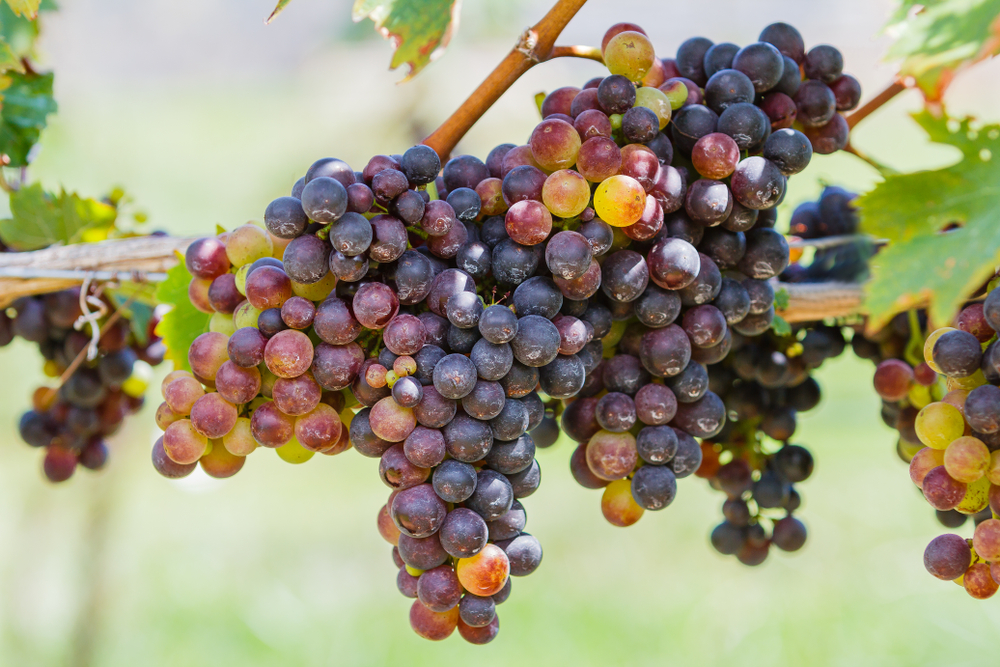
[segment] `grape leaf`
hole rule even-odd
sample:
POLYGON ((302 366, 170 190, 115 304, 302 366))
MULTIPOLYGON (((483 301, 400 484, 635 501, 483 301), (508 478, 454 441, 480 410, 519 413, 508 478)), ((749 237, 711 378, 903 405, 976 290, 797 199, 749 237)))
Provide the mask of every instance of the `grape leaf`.
POLYGON ((55 244, 70 244, 84 241, 89 232, 110 230, 116 221, 117 212, 114 207, 93 199, 83 199, 76 194, 63 191, 57 196, 45 192, 40 184, 36 183, 12 193, 10 198, 11 218, 0 220, 0 237, 6 245, 18 251, 35 250, 55 244))
POLYGON ((192 277, 186 268, 183 256, 179 256, 180 261, 178 265, 168 271, 166 281, 160 283, 156 292, 156 299, 161 303, 174 306, 162 318, 156 328, 156 333, 162 340, 167 349, 166 358, 172 359, 175 370, 190 370, 188 359, 188 350, 197 337, 208 330, 210 315, 201 312, 192 305, 188 296, 188 288, 192 277))
POLYGON ((0 40, 0 72, 14 71, 23 74, 25 71, 23 63, 14 53, 9 44, 5 41, 0 40))
POLYGON ((38 12, 41 0, 6 0, 6 2, 17 16, 25 16, 31 19, 35 19, 38 12))
POLYGON ((962 159, 951 166, 937 170, 889 176, 873 190, 858 200, 863 231, 891 242, 871 259, 872 278, 867 287, 864 309, 869 315, 870 330, 881 328, 894 314, 928 302, 931 319, 938 327, 950 322, 962 303, 991 277, 1000 261, 1000 230, 995 213, 1000 209, 1000 125, 974 127, 969 119, 959 121, 945 117, 936 118, 926 110, 913 116, 934 142, 953 146, 961 151, 962 159))
POLYGON ((279 0, 273 11, 271 13, 265 20, 265 24, 271 23, 286 7, 292 0, 279 0))
MULTIPOLYGON (((0 36, 9 46, 15 56, 19 59, 34 56, 34 44, 39 32, 38 21, 28 16, 20 16, 13 11, 10 4, 0 1, 0 36)), ((57 8, 52 0, 43 0, 38 8, 39 12, 51 11, 57 8)))
POLYGON ((0 152, 9 157, 9 163, 5 166, 18 167, 27 166, 28 162, 29 152, 39 139, 41 131, 47 125, 47 116, 57 110, 57 105, 53 97, 53 74, 20 74, 8 71, 4 82, 9 84, 2 89, 2 110, 0 110, 0 152))
POLYGON ((904 0, 890 20, 889 31, 899 35, 887 54, 889 60, 901 60, 900 76, 913 76, 928 99, 939 101, 958 70, 979 61, 1000 53, 1000 0, 904 0))
POLYGON ((370 17, 375 23, 376 30, 393 44, 395 50, 389 69, 394 69, 406 63, 409 71, 403 81, 409 80, 443 52, 457 27, 461 0, 355 0, 352 17, 356 23, 370 17))

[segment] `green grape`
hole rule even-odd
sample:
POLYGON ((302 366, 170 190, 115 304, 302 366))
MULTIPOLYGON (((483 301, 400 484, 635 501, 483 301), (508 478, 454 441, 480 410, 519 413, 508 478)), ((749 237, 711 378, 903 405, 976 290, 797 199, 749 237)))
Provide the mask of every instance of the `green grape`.
POLYGON ((617 175, 608 178, 601 182, 594 193, 594 207, 598 217, 610 225, 616 227, 625 227, 633 224, 641 218, 646 206, 646 193, 639 182, 627 176, 617 175))
POLYGON ((664 83, 657 88, 666 96, 670 103, 672 110, 677 110, 681 108, 686 101, 689 94, 688 88, 682 80, 675 78, 664 83))
POLYGON ((656 88, 647 86, 640 88, 636 91, 636 101, 635 106, 642 106, 648 108, 656 114, 659 120, 659 129, 663 130, 671 119, 672 113, 672 107, 671 102, 665 93, 656 88))
POLYGON ((915 427, 918 437, 923 444, 936 449, 944 449, 955 440, 963 436, 965 424, 961 412, 953 406, 942 402, 932 403, 921 409, 916 418, 915 427))
POLYGON ((543 184, 542 193, 542 200, 547 209, 554 215, 561 218, 572 218, 583 212, 590 202, 590 188, 586 179, 574 170, 559 170, 548 176, 543 184))
POLYGON ((604 490, 601 501, 602 513, 609 523, 619 527, 627 527, 637 522, 642 516, 645 510, 636 503, 632 495, 630 479, 621 479, 610 483, 604 490))
POLYGON ((610 124, 611 122, 612 131, 616 132, 621 130, 622 123, 623 119, 623 114, 612 114, 609 116, 610 124))
POLYGON ((231 232, 226 242, 226 251, 229 261, 233 266, 240 267, 252 263, 258 259, 271 256, 274 249, 270 236, 267 231, 253 224, 248 223, 237 228, 231 232))
POLYGON ((954 508, 959 512, 968 515, 976 514, 987 508, 989 504, 989 491, 991 485, 988 478, 984 476, 976 481, 968 485, 965 496, 959 505, 954 508))
POLYGON ((235 274, 235 287, 240 294, 244 296, 246 295, 246 279, 252 265, 253 264, 246 264, 240 267, 239 267, 235 274))
POLYGON ((640 82, 654 65, 656 56, 652 43, 646 35, 633 31, 625 31, 617 35, 609 41, 603 52, 604 62, 611 73, 623 76, 634 82, 640 82))
POLYGON ((210 319, 209 324, 209 330, 213 332, 221 333, 227 336, 231 336, 237 330, 232 315, 218 312, 215 312, 210 319))
POLYGON ((982 477, 990 465, 990 452, 986 445, 978 439, 970 436, 964 436, 955 440, 945 449, 944 460, 945 469, 951 477, 961 482, 970 483, 974 482, 982 477))
POLYGON ((235 325, 237 329, 248 327, 257 327, 257 321, 261 311, 255 308, 247 301, 240 304, 237 308, 233 316, 235 325))
POLYGON ((289 441, 275 449, 279 457, 286 462, 293 464, 299 464, 304 463, 313 457, 315 452, 307 449, 301 445, 294 436, 289 441))

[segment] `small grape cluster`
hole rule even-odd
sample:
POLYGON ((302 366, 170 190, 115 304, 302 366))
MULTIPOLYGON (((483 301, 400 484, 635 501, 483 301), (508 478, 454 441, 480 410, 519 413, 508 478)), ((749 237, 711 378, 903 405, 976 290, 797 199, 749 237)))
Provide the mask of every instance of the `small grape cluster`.
POLYGON ((801 498, 795 486, 809 478, 814 468, 813 456, 804 446, 789 443, 796 431, 798 413, 816 408, 821 398, 820 386, 810 375, 828 359, 840 356, 846 345, 840 330, 834 326, 799 327, 786 336, 774 335, 740 339, 724 363, 709 369, 709 381, 723 399, 730 418, 718 436, 702 442, 704 460, 696 475, 707 478, 712 487, 727 494, 721 510, 725 520, 712 531, 710 541, 716 550, 725 555, 734 555, 745 565, 758 565, 765 561, 771 545, 788 552, 800 549, 806 541, 806 526, 792 514, 801 506, 801 498))
POLYGON ((859 345, 861 354, 878 362, 873 379, 874 387, 883 400, 883 419, 901 432, 897 450, 909 466, 910 477, 946 527, 958 528, 971 515, 975 520, 974 536, 970 541, 950 533, 934 539, 924 552, 924 565, 934 577, 958 582, 974 599, 989 599, 1000 587, 1000 550, 1000 521, 995 518, 1000 510, 1000 359, 996 352, 996 332, 1000 327, 1000 290, 994 288, 983 301, 969 304, 958 314, 953 327, 941 327, 923 336, 927 317, 914 311, 885 328, 890 333, 872 336, 876 340, 859 345))
MULTIPOLYGON (((141 372, 136 372, 137 364, 157 365, 162 362, 165 349, 154 331, 156 319, 151 320, 141 345, 133 332, 128 318, 122 316, 99 335, 94 359, 87 353, 93 338, 85 329, 100 326, 109 316, 84 324, 80 287, 38 296, 22 297, 0 316, 0 346, 6 346, 17 336, 36 344, 45 360, 44 371, 49 378, 60 378, 79 357, 84 360, 58 388, 39 387, 32 396, 32 409, 22 415, 19 425, 20 436, 29 446, 44 448, 43 472, 51 482, 67 481, 79 465, 96 471, 105 465, 108 454, 106 439, 118 431, 125 417, 138 411, 143 405, 147 381, 141 372)), ((114 313, 114 305, 105 297, 100 297, 104 313, 114 313)), ((88 293, 91 308, 97 297, 88 293)))

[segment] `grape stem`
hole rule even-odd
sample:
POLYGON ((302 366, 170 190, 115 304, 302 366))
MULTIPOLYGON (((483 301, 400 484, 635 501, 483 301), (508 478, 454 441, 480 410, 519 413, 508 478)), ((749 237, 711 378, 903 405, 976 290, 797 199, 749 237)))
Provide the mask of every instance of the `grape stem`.
POLYGON ((440 127, 424 140, 423 144, 433 148, 443 161, 447 159, 459 141, 478 120, 502 95, 513 83, 536 64, 558 57, 576 57, 602 61, 600 51, 594 47, 576 46, 555 46, 555 40, 587 0, 559 0, 540 21, 521 35, 516 45, 479 86, 440 127))
POLYGON ((872 113, 881 107, 900 93, 910 87, 904 80, 897 78, 889 85, 874 97, 859 108, 853 113, 846 117, 848 127, 852 129, 859 123, 872 113))

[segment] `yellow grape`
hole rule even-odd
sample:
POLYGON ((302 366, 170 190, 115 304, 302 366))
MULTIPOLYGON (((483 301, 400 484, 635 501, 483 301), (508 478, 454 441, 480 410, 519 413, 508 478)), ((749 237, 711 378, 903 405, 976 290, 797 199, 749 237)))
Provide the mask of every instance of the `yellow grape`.
POLYGON ((597 188, 594 195, 594 207, 598 217, 614 227, 627 227, 639 220, 644 211, 646 203, 646 194, 642 186, 633 178, 621 175, 615 175, 604 180, 597 188))
POLYGON ((285 461, 292 464, 299 464, 304 463, 313 457, 315 453, 305 448, 293 437, 286 443, 276 448, 275 450, 280 458, 285 461))
POLYGON ((917 409, 922 408, 932 402, 930 391, 928 387, 915 383, 909 389, 907 397, 911 405, 917 409))
POLYGON ((542 200, 547 209, 554 215, 561 218, 570 218, 580 215, 590 202, 590 187, 585 178, 575 171, 566 169, 554 172, 546 178, 542 190, 542 200))
POLYGON ((990 453, 990 464, 986 471, 986 477, 994 484, 1000 485, 1000 450, 990 453))
POLYGON ((272 239, 267 231, 253 224, 248 223, 237 228, 231 232, 226 242, 226 252, 231 265, 238 267, 252 263, 257 260, 266 257, 270 257, 274 249, 272 239))
POLYGON ((282 260, 284 253, 286 247, 291 243, 292 239, 285 239, 274 236, 268 232, 270 238, 272 242, 273 250, 271 256, 276 259, 282 260))
POLYGON ((957 330, 952 327, 943 327, 929 334, 924 344, 923 350, 924 360, 935 372, 940 373, 942 372, 939 366, 933 360, 933 347, 939 337, 945 333, 957 330))
POLYGON ((975 514, 985 509, 989 504, 989 497, 990 481, 984 476, 976 481, 968 485, 965 497, 955 509, 957 511, 964 514, 969 515, 975 514))
POLYGON ((976 372, 969 376, 961 378, 952 378, 950 377, 946 379, 946 388, 950 391, 961 389, 969 391, 987 383, 984 375, 981 370, 977 370, 976 372))
POLYGON ((605 489, 602 496, 601 505, 602 512, 607 521, 613 525, 621 527, 627 527, 637 522, 643 515, 645 510, 635 502, 631 492, 631 482, 627 479, 621 479, 610 483, 605 489))
POLYGON ((965 424, 962 414, 954 406, 941 402, 934 402, 921 409, 916 418, 915 427, 918 437, 923 444, 938 449, 944 449, 955 440, 964 434, 965 424))
POLYGON ((662 131, 671 119, 672 113, 671 103, 667 96, 657 88, 653 87, 641 87, 636 92, 636 99, 635 106, 642 106, 648 108, 656 114, 659 120, 659 127, 662 131))
POLYGON ((609 41, 603 52, 604 61, 609 70, 613 74, 624 76, 634 82, 640 82, 653 66, 655 59, 655 52, 652 44, 648 37, 641 33, 634 31, 625 31, 617 35, 609 41))
POLYGON ((923 444, 910 442, 900 437, 897 444, 897 450, 903 461, 909 463, 917 452, 924 448, 923 444))
POLYGON ((311 301, 318 302, 325 300, 335 289, 337 282, 337 278, 332 272, 328 272, 322 279, 315 283, 311 284, 303 284, 292 281, 291 284, 293 294, 307 299, 311 301))

